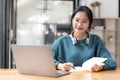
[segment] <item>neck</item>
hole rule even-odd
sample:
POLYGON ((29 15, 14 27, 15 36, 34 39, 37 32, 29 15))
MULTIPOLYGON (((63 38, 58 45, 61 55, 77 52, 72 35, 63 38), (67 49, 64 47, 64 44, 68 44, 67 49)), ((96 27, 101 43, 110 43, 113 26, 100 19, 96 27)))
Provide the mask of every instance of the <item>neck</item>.
POLYGON ((75 37, 79 40, 80 39, 85 39, 87 37, 87 33, 86 32, 82 33, 78 33, 74 32, 73 35, 75 37))

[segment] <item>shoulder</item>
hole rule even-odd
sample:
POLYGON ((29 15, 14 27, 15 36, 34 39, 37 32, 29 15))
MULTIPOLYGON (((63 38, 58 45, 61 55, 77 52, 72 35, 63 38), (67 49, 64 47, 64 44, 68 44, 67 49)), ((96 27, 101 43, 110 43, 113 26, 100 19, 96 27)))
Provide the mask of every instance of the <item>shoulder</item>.
POLYGON ((94 40, 101 40, 100 36, 99 36, 95 34, 90 34, 90 36, 89 37, 94 40))
POLYGON ((103 45, 104 44, 102 38, 96 34, 90 34, 90 41, 93 45, 94 42, 94 44, 103 45))
POLYGON ((56 39, 55 41, 56 43, 56 41, 59 42, 70 39, 70 36, 68 35, 64 35, 66 36, 62 36, 56 39))

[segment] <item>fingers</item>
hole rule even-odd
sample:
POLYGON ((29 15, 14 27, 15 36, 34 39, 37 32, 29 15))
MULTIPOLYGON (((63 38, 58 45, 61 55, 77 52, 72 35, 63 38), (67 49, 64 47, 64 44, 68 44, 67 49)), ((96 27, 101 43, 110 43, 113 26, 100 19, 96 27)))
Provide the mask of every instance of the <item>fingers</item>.
POLYGON ((64 66, 63 67, 65 71, 69 71, 72 67, 74 65, 71 63, 64 63, 64 66))
POLYGON ((91 71, 95 72, 100 71, 103 69, 104 65, 104 63, 100 63, 102 64, 94 64, 91 69, 91 71))
POLYGON ((62 64, 58 64, 58 69, 62 70, 63 71, 68 71, 72 68, 73 64, 71 63, 64 63, 62 64))

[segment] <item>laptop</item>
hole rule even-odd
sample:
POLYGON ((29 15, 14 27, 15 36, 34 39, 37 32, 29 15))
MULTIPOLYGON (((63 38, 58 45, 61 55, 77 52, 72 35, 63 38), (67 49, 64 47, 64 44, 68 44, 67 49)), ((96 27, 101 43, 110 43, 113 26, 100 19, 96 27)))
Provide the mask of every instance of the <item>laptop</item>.
POLYGON ((20 73, 26 74, 37 75, 48 76, 57 77, 68 74, 71 72, 65 71, 56 70, 54 62, 54 59, 52 53, 51 46, 40 46, 24 45, 12 45, 12 49, 13 55, 15 62, 17 71, 20 73))

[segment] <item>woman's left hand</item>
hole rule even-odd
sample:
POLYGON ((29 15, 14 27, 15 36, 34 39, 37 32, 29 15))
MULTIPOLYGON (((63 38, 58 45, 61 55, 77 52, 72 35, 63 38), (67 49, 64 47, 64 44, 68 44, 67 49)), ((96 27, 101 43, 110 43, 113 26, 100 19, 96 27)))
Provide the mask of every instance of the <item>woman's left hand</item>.
POLYGON ((99 64, 94 64, 91 69, 91 71, 96 72, 97 72, 102 70, 105 64, 103 63, 99 64))

